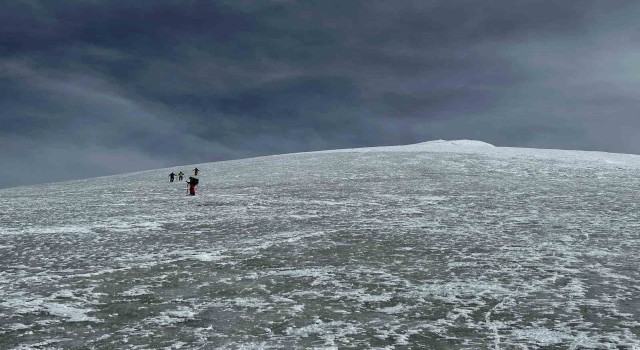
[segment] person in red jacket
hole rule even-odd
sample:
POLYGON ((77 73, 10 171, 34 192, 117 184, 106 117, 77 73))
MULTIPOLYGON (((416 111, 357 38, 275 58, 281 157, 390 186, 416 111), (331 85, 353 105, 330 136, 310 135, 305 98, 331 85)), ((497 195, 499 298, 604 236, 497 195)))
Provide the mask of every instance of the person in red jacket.
POLYGON ((189 192, 188 194, 192 196, 195 196, 195 188, 197 185, 199 181, 197 178, 193 177, 189 177, 189 181, 187 181, 187 183, 189 186, 189 192))

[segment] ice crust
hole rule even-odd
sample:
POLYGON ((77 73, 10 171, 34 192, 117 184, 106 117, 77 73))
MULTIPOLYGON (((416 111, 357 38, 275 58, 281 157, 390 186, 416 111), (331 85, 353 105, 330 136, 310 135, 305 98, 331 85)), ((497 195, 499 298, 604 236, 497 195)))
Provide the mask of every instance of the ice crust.
POLYGON ((476 140, 438 141, 411 145, 301 153, 197 165, 202 171, 196 197, 185 196, 186 184, 168 182, 168 172, 182 170, 187 174, 195 165, 69 182, 0 190, 0 349, 72 348, 378 348, 535 349, 539 348, 596 349, 640 349, 640 256, 640 203, 640 156, 609 153, 496 147, 476 140))

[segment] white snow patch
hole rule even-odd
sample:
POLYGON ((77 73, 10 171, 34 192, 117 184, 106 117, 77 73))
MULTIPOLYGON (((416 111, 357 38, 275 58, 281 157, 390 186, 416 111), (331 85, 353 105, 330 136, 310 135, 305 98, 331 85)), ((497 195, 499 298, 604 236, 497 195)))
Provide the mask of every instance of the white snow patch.
POLYGON ((83 225, 66 225, 62 226, 36 226, 24 229, 21 230, 21 233, 28 234, 84 234, 92 232, 91 227, 83 225))
POLYGON ((0 304, 3 308, 11 308, 15 310, 14 312, 18 314, 23 314, 41 311, 44 300, 39 298, 16 297, 18 298, 11 298, 0 304))
POLYGON ((166 326, 187 321, 194 318, 196 314, 191 308, 184 306, 180 306, 175 310, 171 310, 162 312, 159 316, 153 317, 146 320, 148 322, 157 324, 162 326, 166 326))
POLYGON ((336 347, 336 340, 340 340, 349 335, 353 335, 361 333, 362 329, 354 324, 341 321, 324 322, 320 319, 316 318, 313 324, 300 327, 288 327, 285 331, 286 334, 303 338, 312 335, 316 335, 325 341, 324 346, 336 347))
POLYGON ((145 285, 141 285, 130 289, 121 293, 122 296, 132 297, 135 296, 147 295, 154 294, 147 288, 151 286, 145 285))
POLYGON ((198 260, 204 262, 210 262, 219 261, 227 257, 228 256, 220 255, 220 252, 211 252, 207 253, 203 252, 201 253, 196 253, 191 256, 192 259, 198 260))
POLYGON ((511 334, 521 339, 525 339, 534 343, 541 346, 548 346, 556 344, 560 344, 567 340, 573 338, 568 334, 557 331, 541 328, 531 329, 514 330, 511 334))
POLYGON ((402 314, 406 313, 411 310, 411 307, 405 305, 401 303, 391 307, 380 308, 376 311, 388 314, 402 314))
POLYGON ((84 309, 77 307, 70 306, 65 304, 55 303, 43 303, 43 307, 47 310, 46 311, 53 315, 66 318, 72 322, 81 322, 90 321, 99 322, 100 320, 94 317, 86 316, 87 313, 95 311, 94 309, 84 309))
POLYGON ((269 306, 270 304, 264 300, 256 298, 234 298, 236 299, 232 299, 232 301, 236 306, 250 308, 263 308, 269 306))
POLYGON ((31 328, 31 327, 21 323, 12 323, 14 324, 10 324, 7 328, 11 330, 22 330, 31 328))
POLYGON ((362 294, 358 296, 358 300, 362 303, 367 302, 385 302, 391 300, 392 297, 391 294, 372 295, 368 294, 362 294))

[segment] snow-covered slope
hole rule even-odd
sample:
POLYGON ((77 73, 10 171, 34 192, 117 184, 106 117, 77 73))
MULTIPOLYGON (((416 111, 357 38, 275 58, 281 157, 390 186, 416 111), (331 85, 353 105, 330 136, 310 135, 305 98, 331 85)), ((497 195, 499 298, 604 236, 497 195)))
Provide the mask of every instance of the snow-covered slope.
POLYGON ((554 161, 575 162, 602 162, 624 166, 640 166, 640 156, 636 155, 601 152, 568 150, 501 147, 496 147, 486 142, 471 140, 454 140, 452 141, 440 140, 415 144, 398 146, 364 148, 326 151, 321 152, 427 152, 431 153, 438 152, 449 153, 480 154, 494 158, 521 158, 546 159, 554 161))
POLYGON ((202 171, 197 197, 186 196, 185 183, 168 183, 168 172, 189 171, 194 165, 63 183, 0 190, 0 348, 402 348, 629 348, 640 348, 639 204, 640 160, 639 156, 590 152, 503 148, 476 141, 433 141, 414 145, 293 154, 197 165, 202 171))

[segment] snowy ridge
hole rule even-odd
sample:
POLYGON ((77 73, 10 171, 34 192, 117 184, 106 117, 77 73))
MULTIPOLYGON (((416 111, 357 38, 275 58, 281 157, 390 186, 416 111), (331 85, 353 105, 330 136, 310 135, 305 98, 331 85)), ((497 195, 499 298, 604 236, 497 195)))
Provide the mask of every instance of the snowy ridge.
POLYGON ((511 147, 498 147, 485 142, 473 140, 435 140, 415 144, 396 146, 387 146, 319 151, 324 153, 347 152, 419 152, 442 153, 478 154, 496 158, 533 158, 553 160, 568 162, 603 162, 623 166, 640 166, 640 155, 613 153, 593 151, 546 149, 511 147))
POLYGON ((489 143, 473 140, 434 140, 415 144, 392 146, 385 146, 344 149, 321 151, 318 152, 405 152, 438 152, 461 153, 477 153, 486 152, 489 148, 497 148, 489 143))

